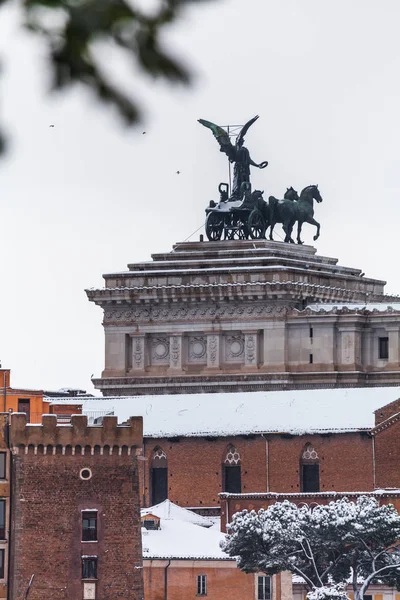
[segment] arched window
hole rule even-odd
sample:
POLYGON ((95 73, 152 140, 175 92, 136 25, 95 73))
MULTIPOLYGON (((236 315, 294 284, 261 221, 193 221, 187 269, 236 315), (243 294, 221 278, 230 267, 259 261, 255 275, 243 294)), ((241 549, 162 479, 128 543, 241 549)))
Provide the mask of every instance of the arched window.
POLYGON ((301 492, 307 492, 311 493, 320 491, 319 457, 315 448, 309 443, 304 448, 301 455, 300 464, 300 480, 301 492))
POLYGON ((168 498, 168 469, 166 453, 160 447, 156 447, 153 452, 151 463, 151 501, 152 505, 158 504, 168 498))
POLYGON ((241 493, 241 461, 239 452, 233 445, 229 445, 226 452, 223 463, 223 491, 233 493, 241 493))

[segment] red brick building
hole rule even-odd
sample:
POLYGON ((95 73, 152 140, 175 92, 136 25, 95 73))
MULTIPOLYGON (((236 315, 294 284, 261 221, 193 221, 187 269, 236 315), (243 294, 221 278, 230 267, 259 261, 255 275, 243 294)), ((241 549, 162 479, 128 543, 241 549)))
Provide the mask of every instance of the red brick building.
POLYGON ((387 487, 400 488, 400 406, 399 388, 345 389, 330 390, 302 390, 283 392, 192 395, 126 397, 83 400, 83 411, 113 409, 121 421, 129 414, 143 415, 144 424, 143 458, 139 465, 141 506, 151 506, 167 498, 182 507, 194 507, 205 512, 217 512, 220 505, 219 492, 245 493, 254 492, 298 493, 303 492, 358 492, 387 487))
POLYGON ((44 415, 42 425, 26 425, 26 414, 12 414, 9 436, 12 453, 12 511, 10 567, 10 598, 17 600, 24 597, 30 577, 35 574, 28 600, 62 600, 89 599, 114 600, 118 598, 143 599, 142 565, 137 464, 136 456, 142 444, 142 418, 132 418, 125 426, 117 426, 117 417, 105 417, 102 426, 88 427, 86 416, 73 416, 70 425, 57 425, 56 415, 44 415))

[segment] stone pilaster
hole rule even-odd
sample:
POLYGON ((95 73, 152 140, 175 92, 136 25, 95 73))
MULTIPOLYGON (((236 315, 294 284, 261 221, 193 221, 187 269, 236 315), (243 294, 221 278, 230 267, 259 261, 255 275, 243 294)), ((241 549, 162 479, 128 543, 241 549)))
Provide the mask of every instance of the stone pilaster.
POLYGON ((394 325, 386 327, 388 333, 389 343, 389 352, 388 365, 394 369, 398 369, 400 362, 400 355, 399 357, 400 352, 399 337, 400 337, 399 330, 399 325, 394 325))
POLYGON ((183 371, 183 354, 182 350, 183 346, 183 339, 182 334, 174 334, 170 336, 170 364, 168 372, 173 372, 175 373, 183 371))
POLYGON ((338 363, 339 370, 361 370, 361 331, 359 325, 349 325, 343 326, 339 326, 338 331, 340 335, 340 341, 338 363))
POLYGON ((287 340, 286 321, 272 321, 264 325, 263 363, 263 369, 268 371, 279 372, 285 372, 287 369, 286 365, 287 359, 287 340))
POLYGON ((137 372, 142 372, 145 370, 146 362, 146 355, 145 334, 132 334, 132 371, 137 372))
POLYGON ((207 335, 207 369, 220 369, 220 337, 219 333, 212 333, 207 335))
POLYGON ((258 359, 258 333, 256 330, 245 332, 245 365, 246 369, 257 369, 259 360, 258 359))

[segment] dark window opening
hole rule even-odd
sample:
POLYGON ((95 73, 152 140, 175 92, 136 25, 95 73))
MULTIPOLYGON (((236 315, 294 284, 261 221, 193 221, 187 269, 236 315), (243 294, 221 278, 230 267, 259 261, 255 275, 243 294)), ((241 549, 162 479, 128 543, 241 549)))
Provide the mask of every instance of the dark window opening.
POLYGON ((302 464, 302 492, 307 492, 311 493, 320 491, 319 476, 319 464, 302 464))
POLYGON ((5 551, 4 549, 0 549, 0 579, 4 579, 5 575, 5 551))
POLYGON ((145 529, 150 530, 156 530, 158 529, 158 525, 156 521, 153 519, 144 519, 142 522, 142 527, 143 525, 145 529))
POLYGON ((197 595, 199 596, 203 596, 207 595, 207 582, 206 575, 201 575, 197 576, 197 595))
POLYGON ((310 325, 309 331, 309 335, 310 339, 313 339, 313 329, 310 325))
POLYGON ((0 479, 6 479, 6 460, 7 454, 4 452, 0 452, 0 479))
POLYGON ((6 514, 6 501, 4 500, 0 500, 0 539, 4 540, 5 538, 6 540, 5 520, 6 514))
POLYGON ((165 466, 161 468, 153 468, 151 472, 152 482, 152 505, 158 504, 162 502, 168 498, 168 470, 165 466))
POLYGON ((314 354, 310 353, 309 358, 309 363, 312 364, 313 364, 313 355, 314 354))
POLYGON ((89 558, 83 558, 82 561, 82 579, 97 579, 97 557, 93 557, 89 558))
POLYGON ((26 413, 27 421, 28 422, 30 422, 30 399, 18 399, 18 412, 26 413))
POLYGON ((258 600, 270 600, 271 596, 271 590, 270 577, 266 576, 258 576, 258 594, 257 596, 258 600))
POLYGON ((389 357, 389 338, 387 337, 379 337, 378 342, 379 340, 379 359, 382 359, 387 360, 389 357))
POLYGON ((82 512, 82 541, 97 541, 97 512, 82 512))
POLYGON ((235 466, 231 466, 225 465, 224 468, 224 491, 231 493, 241 493, 241 469, 240 465, 235 466))

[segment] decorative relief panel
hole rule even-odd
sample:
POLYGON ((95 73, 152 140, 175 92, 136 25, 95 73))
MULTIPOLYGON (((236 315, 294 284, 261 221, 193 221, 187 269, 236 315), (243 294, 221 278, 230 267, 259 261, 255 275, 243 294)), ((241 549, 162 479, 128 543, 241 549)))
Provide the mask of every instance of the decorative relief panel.
POLYGON ((257 353, 258 355, 257 349, 258 351, 257 343, 258 345, 257 337, 257 333, 245 333, 245 362, 246 366, 253 367, 257 367, 258 358, 257 353))
POLYGON ((170 338, 170 369, 182 369, 182 335, 172 335, 170 338))
POLYGON ((136 336, 132 337, 132 368, 138 370, 144 369, 145 365, 145 337, 140 335, 141 336, 136 336))
POLYGON ((188 363, 207 363, 207 338, 204 336, 190 336, 188 343, 188 363))
POLYGON ((220 336, 216 334, 208 334, 207 337, 207 368, 220 368, 220 336))
POLYGON ((158 306, 150 307, 141 307, 110 309, 105 308, 104 315, 104 323, 108 325, 127 325, 139 322, 145 322, 192 321, 209 321, 214 319, 237 320, 237 319, 248 320, 264 318, 269 316, 274 317, 284 317, 289 311, 293 309, 294 305, 278 305, 262 303, 258 304, 253 302, 248 304, 243 303, 239 304, 227 303, 218 305, 192 306, 186 305, 162 308, 158 306))
POLYGON ((239 333, 236 334, 224 336, 224 358, 225 362, 230 363, 240 363, 244 362, 244 356, 245 342, 243 334, 239 333))
POLYGON ((151 341, 151 364, 169 364, 170 360, 170 341, 168 337, 154 337, 151 341))

